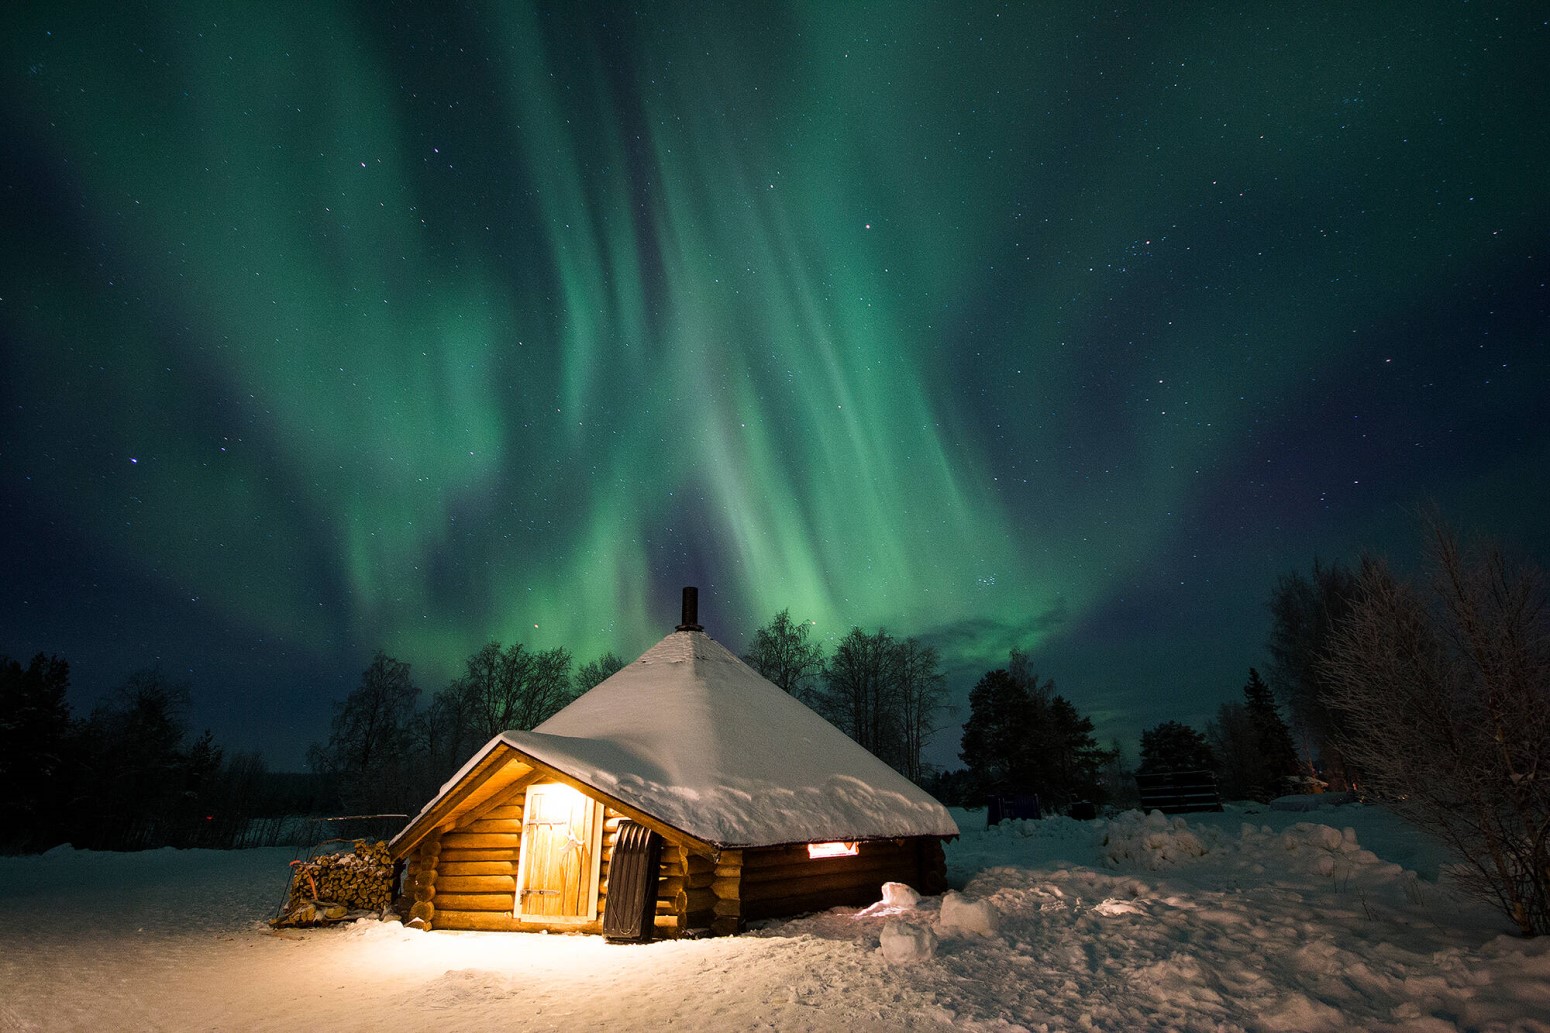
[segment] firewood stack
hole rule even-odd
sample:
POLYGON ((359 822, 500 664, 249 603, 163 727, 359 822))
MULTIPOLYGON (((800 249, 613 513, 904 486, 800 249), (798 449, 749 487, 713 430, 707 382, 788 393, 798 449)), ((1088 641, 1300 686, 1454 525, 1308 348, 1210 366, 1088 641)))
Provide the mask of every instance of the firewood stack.
POLYGON ((271 924, 276 927, 318 925, 360 917, 366 913, 383 914, 390 907, 393 888, 393 862, 386 843, 382 841, 355 840, 352 851, 319 855, 305 861, 292 861, 293 874, 285 906, 271 924))

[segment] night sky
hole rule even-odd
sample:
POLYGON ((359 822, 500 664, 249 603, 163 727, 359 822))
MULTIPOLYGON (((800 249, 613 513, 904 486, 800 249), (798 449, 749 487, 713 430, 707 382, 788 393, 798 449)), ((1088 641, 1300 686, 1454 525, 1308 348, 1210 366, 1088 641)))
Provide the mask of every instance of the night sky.
MULTIPOLYGON (((633 658, 677 624, 679 586, 700 586, 702 624, 732 650, 783 607, 831 647, 853 624, 921 638, 941 648, 958 699, 1013 646, 1134 756, 1138 730, 1168 718, 1202 725, 1264 659, 1268 596, 1277 575, 1372 550, 1412 565, 1421 506, 1542 557, 1550 553, 1545 474, 1550 465, 1550 33, 1541 4, 687 4, 119 3, 10 3, 0 17, 0 653, 55 652, 71 660, 77 711, 150 663, 193 685, 195 726, 293 769, 378 647, 410 663, 428 693, 488 639, 633 658)), ((932 752, 954 763, 956 728, 932 752)))

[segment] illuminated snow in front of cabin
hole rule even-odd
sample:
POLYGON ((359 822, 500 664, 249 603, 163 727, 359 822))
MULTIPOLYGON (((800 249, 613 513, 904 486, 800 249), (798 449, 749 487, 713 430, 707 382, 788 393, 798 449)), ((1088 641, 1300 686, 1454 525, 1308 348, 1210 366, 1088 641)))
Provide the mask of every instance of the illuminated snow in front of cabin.
POLYGON ((1056 818, 983 828, 984 812, 958 812, 965 835, 947 847, 955 894, 921 898, 897 886, 875 905, 768 923, 737 937, 610 946, 601 937, 526 933, 420 932, 376 919, 334 929, 270 931, 265 924, 284 888, 291 851, 91 853, 62 849, 40 857, 0 857, 0 1029, 38 1031, 115 1029, 411 1031, 436 1030, 666 1028, 702 1033, 732 1030, 1168 1030, 1432 1033, 1463 1030, 1550 1031, 1550 936, 1526 941, 1510 934, 1507 921, 1478 902, 1457 899, 1437 879, 1440 850, 1380 809, 1351 806, 1302 814, 1235 806, 1223 814, 1174 819, 1134 814, 1088 823, 1056 818))
POLYGON ((484 747, 442 788, 444 794, 501 742, 704 842, 723 847, 952 835, 959 831, 946 808, 789 695, 778 689, 703 632, 681 631, 669 635, 635 661, 531 731, 506 731, 484 747))

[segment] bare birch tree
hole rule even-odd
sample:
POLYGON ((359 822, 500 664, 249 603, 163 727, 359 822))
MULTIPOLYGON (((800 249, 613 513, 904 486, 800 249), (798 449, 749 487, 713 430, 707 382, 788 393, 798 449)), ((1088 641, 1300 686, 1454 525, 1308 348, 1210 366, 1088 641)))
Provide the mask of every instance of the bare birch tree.
POLYGON ((1463 550, 1450 532, 1434 523, 1430 529, 1433 576, 1425 590, 1397 578, 1381 562, 1364 561, 1352 610, 1336 629, 1322 663, 1328 686, 1327 704, 1343 716, 1342 748, 1364 774, 1366 787, 1409 822, 1439 837, 1462 862, 1455 872, 1470 891, 1499 905, 1524 935, 1550 932, 1550 620, 1543 573, 1537 566, 1509 564, 1498 547, 1463 550))
POLYGON ((786 608, 772 617, 769 623, 757 629, 748 653, 741 658, 753 669, 788 693, 806 702, 811 701, 813 681, 823 673, 825 661, 821 647, 808 641, 811 625, 808 621, 794 622, 786 608))
POLYGON ((508 729, 531 729, 571 701, 571 656, 562 646, 535 653, 516 642, 502 649, 500 642, 491 642, 465 660, 466 673, 450 687, 463 698, 464 712, 477 741, 481 743, 508 729))

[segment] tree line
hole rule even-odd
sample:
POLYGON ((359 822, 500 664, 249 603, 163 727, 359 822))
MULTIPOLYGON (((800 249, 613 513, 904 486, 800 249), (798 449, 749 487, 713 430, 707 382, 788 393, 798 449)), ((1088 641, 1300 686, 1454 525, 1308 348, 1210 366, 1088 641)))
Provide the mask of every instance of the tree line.
POLYGON ((536 652, 517 642, 506 646, 493 640, 465 659, 462 672, 420 706, 421 691, 414 682, 410 664, 378 651, 363 672, 357 687, 335 705, 328 739, 308 747, 308 766, 323 779, 346 811, 362 814, 413 814, 477 749, 505 729, 530 729, 624 666, 624 661, 611 651, 574 669, 572 656, 563 646, 536 652))
POLYGON ((308 748, 309 774, 269 772, 259 752, 225 751, 207 730, 195 736, 188 722, 191 686, 154 666, 135 672, 82 717, 71 712, 69 661, 40 653, 26 664, 0 656, 0 853, 36 852, 66 842, 80 849, 133 850, 163 847, 223 849, 323 837, 301 817, 403 813, 423 802, 479 746, 505 728, 531 727, 624 665, 610 652, 574 670, 565 649, 536 652, 491 642, 465 660, 466 671, 421 706, 408 664, 379 652, 363 672, 359 685, 334 708, 328 740, 308 748))
POLYGON ((69 699, 70 669, 66 659, 39 653, 26 664, 0 656, 0 853, 34 852, 67 842, 81 849, 130 850, 170 846, 219 848, 273 841, 287 816, 315 811, 321 803, 319 787, 311 780, 268 772, 258 753, 225 753, 208 730, 193 737, 187 721, 190 687, 154 667, 135 672, 83 717, 74 717, 69 699))
POLYGON ((882 628, 871 632, 854 626, 828 656, 810 637, 811 623, 794 621, 785 609, 756 631, 744 661, 776 685, 795 696, 886 763, 950 803, 982 804, 988 795, 1037 792, 1049 805, 1063 810, 1081 800, 1097 805, 1105 800, 1117 751, 1098 747, 1092 721, 1030 669, 1028 654, 1012 650, 1007 666, 986 673, 969 695, 970 712, 964 726, 961 758, 967 767, 957 772, 935 771, 922 756, 948 711, 946 682, 936 649, 913 638, 897 639, 882 628))

